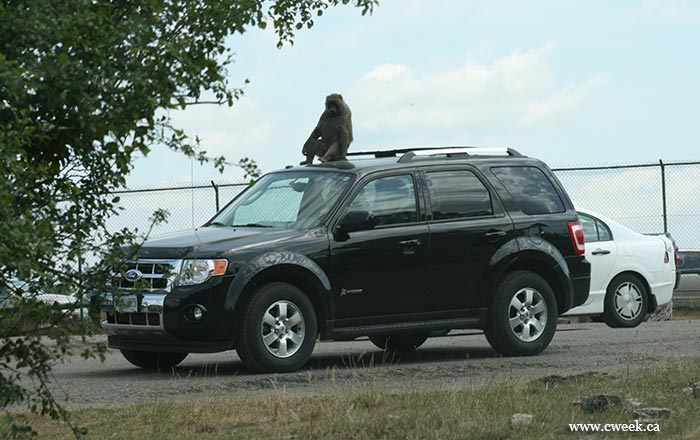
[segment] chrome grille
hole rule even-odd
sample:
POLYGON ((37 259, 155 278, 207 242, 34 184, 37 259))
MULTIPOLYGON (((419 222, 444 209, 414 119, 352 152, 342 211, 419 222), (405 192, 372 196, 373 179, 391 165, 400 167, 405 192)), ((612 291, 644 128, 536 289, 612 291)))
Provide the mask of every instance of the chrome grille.
POLYGON ((113 306, 112 294, 108 293, 104 295, 110 299, 102 304, 101 317, 101 326, 107 335, 116 335, 123 334, 128 335, 139 334, 144 332, 165 334, 164 323, 163 305, 168 292, 159 291, 152 293, 139 293, 139 299, 138 311, 130 312, 131 313, 117 311, 113 306))
MULTIPOLYGON (((173 283, 173 277, 180 271, 181 260, 142 259, 127 262, 124 274, 132 270, 136 270, 142 274, 142 279, 146 281, 143 291, 170 291, 173 283)), ((115 281, 115 286, 122 290, 133 290, 136 283, 144 283, 141 281, 130 281, 122 274, 117 274, 115 281)))

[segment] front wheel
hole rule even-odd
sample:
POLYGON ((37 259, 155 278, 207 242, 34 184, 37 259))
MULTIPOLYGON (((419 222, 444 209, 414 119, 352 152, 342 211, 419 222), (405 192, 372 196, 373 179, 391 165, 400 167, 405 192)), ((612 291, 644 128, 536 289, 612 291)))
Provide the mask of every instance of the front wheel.
POLYGON ((163 353, 127 350, 120 350, 123 356, 132 364, 139 367, 150 370, 169 369, 179 364, 187 357, 188 353, 163 353))
POLYGON ((376 336, 374 335, 369 337, 370 341, 376 346, 381 349, 389 351, 404 352, 414 350, 423 344, 427 340, 428 336, 425 334, 409 334, 407 335, 388 335, 376 336))
POLYGON ((609 285, 607 289, 604 301, 604 310, 603 317, 607 325, 614 328, 628 328, 638 326, 643 320, 648 309, 648 295, 647 290, 643 282, 636 276, 629 274, 621 274, 614 278, 609 285))
POLYGON ((314 308, 308 297, 298 288, 288 283, 276 282, 261 286, 253 296, 244 311, 237 341, 237 351, 244 364, 253 371, 266 372, 286 372, 301 368, 309 359, 313 351, 317 336, 317 322, 314 308))
POLYGON ((503 355, 510 356, 525 356, 538 354, 548 346, 554 335, 557 324, 557 306, 554 294, 550 286, 541 276, 529 271, 516 271, 506 274, 497 286, 488 311, 485 332, 487 339, 492 347, 503 355))

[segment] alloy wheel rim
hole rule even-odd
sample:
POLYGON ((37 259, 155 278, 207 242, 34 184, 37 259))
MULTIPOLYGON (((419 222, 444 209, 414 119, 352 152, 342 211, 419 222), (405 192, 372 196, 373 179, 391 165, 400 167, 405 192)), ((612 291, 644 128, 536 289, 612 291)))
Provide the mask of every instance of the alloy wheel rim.
POLYGON ((510 327, 514 335, 520 340, 524 342, 532 342, 538 339, 543 333, 546 327, 548 315, 547 310, 547 306, 544 298, 540 292, 533 288, 527 287, 519 290, 514 294, 510 302, 509 309, 509 321, 510 327))
POLYGON ((641 314, 643 300, 641 292, 635 284, 630 282, 625 282, 618 286, 615 292, 614 299, 614 305, 616 313, 624 320, 633 320, 641 314))
POLYGON ((305 330, 305 322, 303 314, 295 304, 286 300, 281 300, 275 302, 269 306, 263 315, 261 326, 261 337, 264 345, 270 354, 278 358, 287 358, 293 356, 300 348, 304 340, 305 330))

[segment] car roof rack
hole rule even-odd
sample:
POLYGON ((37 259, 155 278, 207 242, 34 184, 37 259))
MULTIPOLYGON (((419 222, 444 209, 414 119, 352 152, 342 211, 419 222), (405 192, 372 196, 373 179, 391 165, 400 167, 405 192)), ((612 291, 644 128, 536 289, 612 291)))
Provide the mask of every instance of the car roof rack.
POLYGON ((467 156, 478 156, 476 155, 495 156, 522 157, 523 155, 515 149, 500 147, 481 147, 459 146, 453 146, 451 147, 422 147, 371 151, 353 152, 346 153, 349 156, 366 156, 370 155, 376 158, 396 157, 400 154, 399 163, 409 162, 417 158, 425 158, 433 156, 446 156, 446 158, 463 158, 467 156))

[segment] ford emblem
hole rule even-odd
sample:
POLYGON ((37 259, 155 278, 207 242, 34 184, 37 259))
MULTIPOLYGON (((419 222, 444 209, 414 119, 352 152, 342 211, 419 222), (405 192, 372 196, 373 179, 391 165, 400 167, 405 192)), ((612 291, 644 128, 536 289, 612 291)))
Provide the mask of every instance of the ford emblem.
POLYGON ((136 282, 142 278, 143 276, 142 272, 141 272, 137 269, 130 269, 124 273, 124 276, 127 281, 132 282, 136 282))

